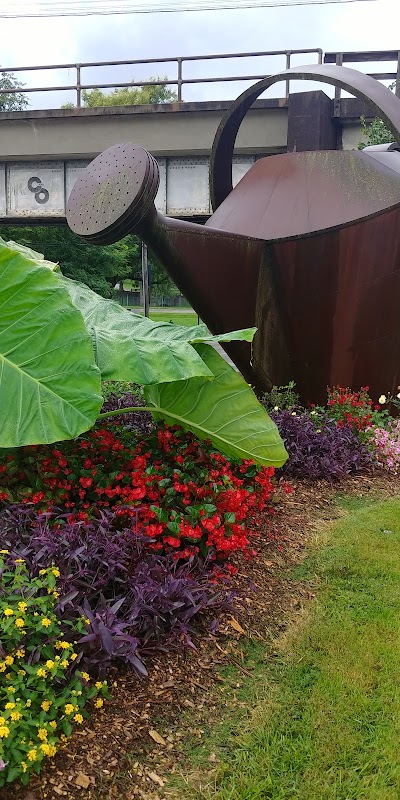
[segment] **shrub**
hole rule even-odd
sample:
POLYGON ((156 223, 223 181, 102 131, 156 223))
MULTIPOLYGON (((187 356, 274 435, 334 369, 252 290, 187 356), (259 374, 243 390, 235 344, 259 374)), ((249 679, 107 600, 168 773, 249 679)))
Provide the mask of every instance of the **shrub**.
POLYGON ((350 427, 356 434, 365 439, 365 430, 372 424, 374 416, 373 412, 381 410, 379 405, 374 405, 368 394, 369 387, 363 387, 357 392, 347 388, 336 386, 331 389, 328 386, 327 415, 335 421, 339 428, 346 426, 350 427))
POLYGON ((378 427, 369 429, 368 432, 370 438, 369 443, 377 461, 380 465, 392 472, 397 473, 400 468, 400 419, 391 419, 385 428, 378 427))
POLYGON ((94 430, 74 441, 60 444, 56 447, 41 446, 24 448, 19 455, 9 454, 0 461, 0 500, 30 504, 41 510, 61 507, 71 514, 70 520, 85 521, 98 513, 98 509, 116 508, 135 515, 143 526, 143 531, 152 541, 148 548, 155 552, 175 552, 175 558, 186 558, 199 552, 204 556, 225 558, 235 551, 249 552, 250 538, 245 523, 249 510, 265 508, 275 490, 271 481, 275 468, 256 467, 252 461, 231 462, 208 444, 200 441, 190 433, 163 425, 136 444, 130 431, 120 425, 109 425, 94 430))
POLYGON ((348 426, 338 427, 334 421, 329 419, 326 414, 315 411, 310 414, 301 410, 292 412, 285 410, 271 413, 280 433, 289 454, 288 460, 282 469, 282 473, 289 477, 317 479, 322 478, 332 481, 350 474, 360 473, 369 469, 372 463, 372 458, 365 446, 348 426))
POLYGON ((23 506, 3 511, 0 517, 0 536, 9 549, 6 562, 11 565, 23 558, 32 580, 37 580, 51 561, 57 562, 58 602, 55 611, 59 619, 78 625, 83 618, 86 624, 74 646, 81 666, 86 670, 104 673, 113 661, 128 663, 140 674, 146 674, 143 658, 166 644, 170 646, 179 641, 190 644, 191 620, 203 609, 221 610, 227 601, 229 590, 215 588, 211 564, 192 557, 186 564, 179 564, 173 556, 162 556, 147 553, 149 540, 134 531, 135 526, 123 527, 128 524, 126 516, 111 511, 103 512, 98 520, 68 522, 65 517, 46 514, 37 515, 34 509, 23 506))
MULTIPOLYGON (((56 612, 58 597, 56 583, 59 573, 57 567, 42 568, 36 578, 29 575, 23 559, 17 559, 7 566, 3 557, 9 555, 4 549, 0 558, 0 615, 2 629, 0 651, 0 786, 19 778, 26 785, 31 772, 39 772, 43 758, 54 756, 60 744, 72 731, 73 726, 82 724, 87 713, 84 708, 87 702, 100 693, 107 696, 106 682, 91 683, 89 675, 76 669, 78 658, 75 649, 76 639, 85 633, 88 624, 82 617, 72 621, 59 621, 56 612)), ((103 700, 99 697, 96 704, 101 705, 103 700)))

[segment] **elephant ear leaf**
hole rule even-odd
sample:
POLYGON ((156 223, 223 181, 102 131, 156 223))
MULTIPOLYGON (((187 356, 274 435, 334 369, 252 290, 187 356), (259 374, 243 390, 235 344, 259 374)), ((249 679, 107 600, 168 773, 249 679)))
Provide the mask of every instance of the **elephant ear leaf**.
POLYGON ((208 344, 199 344, 194 347, 214 375, 214 380, 210 381, 200 378, 194 378, 172 384, 162 384, 145 388, 146 401, 156 419, 162 419, 170 424, 177 424, 192 432, 201 439, 208 439, 229 458, 252 459, 259 465, 281 467, 288 457, 276 426, 240 374, 225 362, 223 358, 208 344))
POLYGON ((103 380, 123 380, 145 385, 162 382, 177 381, 196 376, 206 376, 212 380, 212 373, 186 338, 177 339, 174 335, 176 326, 165 323, 154 322, 147 318, 130 312, 116 302, 102 298, 86 286, 60 275, 59 280, 68 292, 74 305, 81 313, 93 340, 96 362, 101 372, 103 380))
POLYGON ((94 362, 93 346, 81 314, 74 307, 66 290, 61 285, 54 271, 37 255, 12 243, 5 244, 0 238, 0 447, 6 448, 32 444, 47 443, 73 438, 93 426, 102 404, 100 373, 94 362))

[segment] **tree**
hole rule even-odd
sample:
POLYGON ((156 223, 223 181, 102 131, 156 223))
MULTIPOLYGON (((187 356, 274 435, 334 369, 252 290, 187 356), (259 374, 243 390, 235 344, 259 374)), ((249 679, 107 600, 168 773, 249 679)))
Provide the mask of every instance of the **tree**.
MULTIPOLYGON (((177 100, 177 96, 176 92, 160 84, 154 83, 154 85, 137 87, 124 87, 119 89, 115 89, 110 93, 104 93, 101 89, 83 90, 82 93, 83 102, 85 107, 114 106, 148 104, 158 104, 162 103, 173 102, 177 100)), ((149 81, 166 80, 166 77, 162 78, 158 76, 149 78, 149 81)))
POLYGON ((114 245, 103 247, 87 244, 74 234, 65 226, 35 227, 0 227, 0 235, 5 240, 11 240, 42 253, 46 259, 60 264, 63 274, 67 277, 84 283, 99 294, 106 298, 112 297, 114 293, 114 288, 117 283, 140 273, 140 245, 137 237, 129 236, 114 245))
MULTIPOLYGON (((105 298, 114 297, 114 286, 127 280, 141 282, 141 242, 136 236, 130 235, 113 245, 101 247, 85 243, 65 226, 8 227, 0 227, 0 235, 3 240, 11 240, 42 253, 46 259, 60 264, 61 270, 66 277, 82 282, 105 298)), ((158 296, 180 294, 177 288, 158 260, 149 252, 150 293, 156 300, 158 296)))
MULTIPOLYGON (((8 93, 0 94, 0 111, 20 111, 25 109, 28 105, 28 98, 21 92, 17 92, 15 93, 8 93)), ((22 89, 24 84, 19 82, 12 73, 4 72, 4 71, 0 73, 0 89, 4 90, 17 89, 22 89)))

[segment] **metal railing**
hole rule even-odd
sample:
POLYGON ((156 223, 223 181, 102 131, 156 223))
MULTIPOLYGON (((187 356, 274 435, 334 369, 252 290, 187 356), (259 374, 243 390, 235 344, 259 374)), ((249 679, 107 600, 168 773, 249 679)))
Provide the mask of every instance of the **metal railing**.
MULTIPOLYGON (((253 82, 266 78, 266 73, 258 74, 231 74, 220 76, 196 78, 184 75, 184 66, 190 62, 217 61, 225 59, 238 59, 282 56, 285 60, 282 69, 291 67, 293 55, 317 55, 317 63, 335 63, 339 65, 350 63, 396 62, 396 71, 367 73, 376 79, 384 81, 393 80, 396 84, 396 94, 400 97, 400 50, 371 51, 361 52, 330 52, 324 54, 321 48, 304 49, 215 54, 195 56, 175 56, 170 58, 146 59, 59 64, 18 67, 0 67, 0 72, 5 74, 12 73, 35 72, 46 70, 76 70, 76 83, 54 86, 25 86, 18 88, 0 89, 0 94, 25 94, 39 92, 55 92, 74 91, 76 95, 76 107, 80 108, 82 104, 82 94, 83 90, 134 88, 149 86, 177 86, 177 102, 183 102, 183 87, 188 85, 246 81, 253 82), (175 78, 148 81, 89 83, 83 81, 82 71, 91 68, 152 65, 162 64, 175 64, 177 73, 175 78)), ((286 80, 286 98, 290 90, 290 82, 286 80)), ((336 89, 335 99, 340 100, 340 89, 336 89)))
MULTIPOLYGON (((197 78, 184 76, 184 65, 190 62, 195 62, 228 59, 283 56, 285 60, 282 69, 290 68, 292 56, 297 55, 317 55, 318 63, 322 63, 323 51, 319 48, 313 49, 304 49, 250 52, 193 56, 177 56, 169 58, 149 59, 76 63, 19 67, 0 68, 0 73, 35 72, 33 71, 72 69, 76 70, 76 82, 68 85, 54 86, 31 86, 19 88, 0 89, 0 94, 24 94, 36 92, 76 91, 76 107, 80 108, 82 104, 82 94, 83 90, 132 88, 147 86, 177 86, 177 102, 183 102, 183 94, 182 90, 184 86, 198 84, 262 80, 266 73, 252 75, 242 74, 197 78), (82 70, 90 68, 153 65, 175 64, 177 72, 176 78, 153 81, 124 82, 86 83, 82 81, 82 70)), ((289 93, 289 82, 286 82, 286 97, 289 93)))
MULTIPOLYGON (((350 51, 344 52, 333 52, 325 53, 324 58, 324 63, 333 63, 339 66, 346 64, 372 63, 383 62, 396 62, 396 71, 367 73, 378 81, 393 81, 395 84, 395 94, 400 97, 400 50, 386 50, 384 51, 376 51, 354 52, 350 51)), ((341 95, 341 89, 336 87, 335 94, 335 102, 340 101, 341 95)))

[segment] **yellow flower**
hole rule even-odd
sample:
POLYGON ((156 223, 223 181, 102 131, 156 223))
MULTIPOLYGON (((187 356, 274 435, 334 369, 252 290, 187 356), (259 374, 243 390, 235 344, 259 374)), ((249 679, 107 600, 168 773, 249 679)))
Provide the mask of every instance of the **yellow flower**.
POLYGON ((5 725, 6 723, 6 719, 5 721, 4 717, 0 717, 0 725, 5 725))
POLYGON ((28 752, 27 756, 29 761, 35 761, 37 758, 37 751, 35 747, 34 749, 32 749, 28 752))
POLYGON ((23 628, 25 624, 25 621, 21 618, 17 618, 14 623, 17 628, 23 628))
POLYGON ((6 725, 2 725, 1 727, 0 725, 0 738, 4 738, 9 736, 10 730, 6 725))
POLYGON ((49 722, 49 725, 54 729, 52 730, 56 729, 57 725, 56 721, 54 720, 53 720, 49 722))
POLYGON ((27 603, 23 601, 22 601, 18 603, 18 608, 21 613, 23 613, 26 611, 27 607, 27 603))
POLYGON ((78 713, 74 715, 74 719, 77 723, 81 724, 83 721, 83 716, 79 713, 78 713))
POLYGON ((98 698, 95 703, 95 707, 97 708, 101 708, 103 706, 104 702, 102 698, 98 698))
POLYGON ((5 709, 8 710, 15 708, 15 703, 13 702, 7 702, 5 706, 5 709))
POLYGON ((27 766, 26 762, 22 761, 21 764, 21 766, 24 774, 27 770, 27 766))
POLYGON ((29 707, 27 708, 31 707, 32 703, 32 701, 28 699, 26 702, 26 707, 29 707))
POLYGON ((24 657, 25 653, 24 650, 20 649, 16 651, 16 656, 17 658, 21 658, 24 657))
POLYGON ((48 743, 45 743, 41 744, 41 749, 45 754, 46 755, 51 757, 55 755, 56 753, 56 747, 53 745, 49 745, 48 743))
POLYGON ((0 662, 0 672, 4 672, 6 670, 6 666, 7 666, 5 662, 0 662))
POLYGON ((9 655, 5 657, 5 662, 7 666, 11 666, 14 662, 14 658, 10 655, 9 655))
POLYGON ((52 704, 52 702, 48 700, 44 700, 41 705, 41 707, 45 712, 49 711, 50 708, 52 704))
POLYGON ((6 549, 2 549, 1 551, 0 549, 0 554, 8 554, 9 552, 10 551, 6 549))
POLYGON ((46 661, 46 667, 49 669, 51 669, 55 666, 55 662, 49 659, 49 660, 46 661))
POLYGON ((22 714, 18 711, 12 711, 11 714, 11 720, 13 721, 17 721, 22 718, 22 714))
POLYGON ((71 660, 75 660, 77 658, 77 654, 73 652, 70 656, 71 660))
POLYGON ((10 673, 6 673, 6 678, 7 680, 11 680, 12 678, 12 674, 10 673))
POLYGON ((42 626, 48 628, 52 623, 50 619, 46 617, 45 617, 41 619, 42 626))
POLYGON ((55 644, 55 648, 59 650, 62 649, 68 649, 70 648, 70 644, 68 642, 62 641, 57 641, 55 644))
POLYGON ((90 622, 90 619, 86 618, 84 618, 84 621, 86 625, 92 624, 90 622))
POLYGON ((8 608, 4 609, 4 615, 8 617, 9 616, 13 615, 14 612, 13 611, 11 608, 7 607, 8 608))
POLYGON ((16 691, 14 687, 10 686, 8 688, 7 686, 7 691, 11 692, 15 692, 16 691))
POLYGON ((43 575, 47 574, 47 569, 42 569, 39 571, 39 575, 43 575))
POLYGON ((101 689, 103 687, 103 683, 98 681, 95 683, 95 687, 98 689, 101 689))
POLYGON ((37 676, 45 678, 47 676, 47 672, 43 668, 39 668, 37 671, 37 676))
POLYGON ((48 734, 46 729, 44 728, 39 728, 38 731, 38 738, 42 741, 43 741, 47 740, 47 736, 48 734))
POLYGON ((60 596, 59 592, 55 591, 53 591, 52 596, 56 598, 58 598, 60 596))
POLYGON ((25 559, 20 558, 15 560, 15 564, 18 564, 25 563, 24 560, 25 559))
POLYGON ((52 570, 53 575, 56 577, 60 577, 60 571, 58 567, 53 567, 52 570))
POLYGON ((67 659, 65 659, 61 661, 61 665, 64 669, 68 666, 68 662, 69 663, 67 659))
POLYGON ((55 656, 55 661, 60 661, 60 656, 58 655, 55 656))
POLYGON ((66 714, 68 715, 74 712, 74 706, 71 704, 66 704, 65 709, 64 709, 66 714))
POLYGON ((84 680, 89 681, 90 679, 90 677, 88 673, 86 672, 82 672, 81 675, 84 679, 84 680))
POLYGON ((22 669, 20 669, 19 671, 18 669, 18 674, 22 675, 26 675, 26 671, 22 669))

